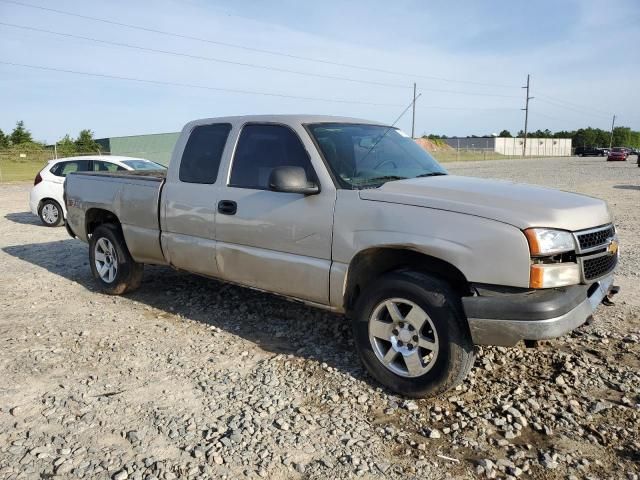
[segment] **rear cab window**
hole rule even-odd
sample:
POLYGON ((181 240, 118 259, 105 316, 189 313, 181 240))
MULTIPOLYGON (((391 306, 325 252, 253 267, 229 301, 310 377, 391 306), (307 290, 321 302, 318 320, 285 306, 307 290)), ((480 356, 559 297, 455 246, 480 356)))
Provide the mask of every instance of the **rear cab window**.
POLYGON ((231 129, 231 124, 223 123, 197 126, 191 132, 183 153, 179 169, 179 181, 187 183, 214 184, 217 178, 221 160, 228 136, 231 129))

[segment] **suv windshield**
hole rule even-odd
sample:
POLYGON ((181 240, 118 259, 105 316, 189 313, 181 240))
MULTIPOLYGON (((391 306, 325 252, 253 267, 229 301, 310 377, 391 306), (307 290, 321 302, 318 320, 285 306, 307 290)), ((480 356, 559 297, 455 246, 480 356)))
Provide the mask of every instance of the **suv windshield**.
POLYGON ((165 170, 166 167, 157 163, 147 160, 123 160, 122 163, 126 165, 135 170, 165 170))
POLYGON ((386 126, 342 123, 308 124, 308 129, 316 141, 324 157, 343 188, 376 188, 389 181, 420 177, 443 175, 448 174, 433 157, 400 130, 386 126))

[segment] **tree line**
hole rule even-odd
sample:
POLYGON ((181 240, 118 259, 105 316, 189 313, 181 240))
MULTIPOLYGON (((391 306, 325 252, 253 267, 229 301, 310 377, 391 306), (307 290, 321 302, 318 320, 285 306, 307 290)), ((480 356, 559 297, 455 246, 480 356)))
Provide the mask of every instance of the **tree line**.
MULTIPOLYGON (((5 151, 32 151, 44 150, 48 148, 46 144, 34 140, 31 133, 25 126, 24 121, 16 121, 16 125, 10 134, 5 134, 0 128, 0 152, 5 151)), ((54 144, 59 157, 71 156, 75 154, 88 153, 97 153, 101 147, 94 139, 94 133, 89 129, 84 129, 79 132, 78 137, 72 138, 68 133, 54 144)))
MULTIPOLYGON (((608 147, 611 139, 611 132, 598 128, 587 127, 569 131, 565 130, 553 132, 549 129, 532 131, 527 134, 528 138, 571 138, 573 147, 585 146, 592 147, 608 147)), ((634 131, 630 127, 620 126, 613 129, 612 146, 640 148, 640 131, 634 131)), ((450 138, 445 135, 438 135, 430 134, 423 136, 432 140, 450 138)), ((498 134, 499 137, 513 137, 510 131, 505 129, 498 134)), ((494 135, 470 135, 465 138, 490 138, 494 135)), ((525 133, 521 130, 517 132, 516 137, 523 137, 525 133)))

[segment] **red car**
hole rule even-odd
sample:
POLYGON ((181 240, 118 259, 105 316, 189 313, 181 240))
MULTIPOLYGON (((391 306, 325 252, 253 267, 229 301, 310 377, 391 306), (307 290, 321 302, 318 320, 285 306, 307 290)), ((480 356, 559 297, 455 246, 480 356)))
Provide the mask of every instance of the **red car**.
POLYGON ((607 161, 626 161, 628 156, 628 154, 626 150, 622 148, 618 147, 614 147, 616 148, 612 148, 607 157, 607 161))

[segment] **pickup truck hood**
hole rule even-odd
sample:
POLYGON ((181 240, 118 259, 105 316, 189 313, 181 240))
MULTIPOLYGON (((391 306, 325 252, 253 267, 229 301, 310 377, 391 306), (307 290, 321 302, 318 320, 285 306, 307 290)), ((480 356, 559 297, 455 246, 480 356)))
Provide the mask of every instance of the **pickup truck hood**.
POLYGON ((611 222, 611 217, 606 203, 600 199, 562 191, 508 181, 483 179, 450 175, 386 182, 381 188, 360 191, 360 199, 393 203, 438 209, 482 217, 510 224, 518 228, 539 227, 555 228, 574 231, 602 225, 611 222))

